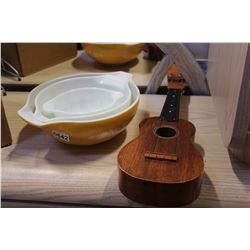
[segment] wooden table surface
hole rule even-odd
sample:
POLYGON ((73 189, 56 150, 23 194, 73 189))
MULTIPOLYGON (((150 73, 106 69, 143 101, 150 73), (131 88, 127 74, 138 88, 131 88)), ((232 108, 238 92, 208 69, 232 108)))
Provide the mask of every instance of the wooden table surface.
POLYGON ((138 58, 124 65, 113 66, 109 66, 101 65, 97 63, 92 59, 83 51, 78 51, 77 55, 76 57, 61 63, 24 77, 22 77, 22 81, 18 81, 16 77, 11 77, 1 76, 2 83, 14 83, 21 84, 19 83, 30 84, 39 84, 48 80, 49 80, 66 75, 72 74, 76 74, 88 72, 102 72, 123 71, 128 72, 133 74, 133 78, 135 82, 138 86, 146 86, 149 81, 156 66, 157 62, 144 59, 143 57, 143 53, 138 54, 138 58))
MULTIPOLYGON (((122 146, 138 135, 138 123, 146 117, 158 115, 166 96, 156 95, 142 95, 138 111, 136 115, 125 131, 110 141, 94 146, 73 146, 61 144, 38 129, 27 124, 18 117, 17 112, 24 104, 28 95, 28 92, 8 92, 3 100, 13 139, 13 145, 2 149, 2 192, 3 206, 13 206, 44 207, 83 206, 138 207, 145 206, 129 200, 120 193, 118 185, 117 155, 122 146)), ((219 131, 211 97, 199 96, 184 96, 181 105, 181 117, 194 123, 197 129, 195 140, 199 149, 204 154, 205 162, 205 171, 201 194, 199 199, 186 207, 250 207, 250 168, 232 157, 222 143, 221 136, 219 131)))

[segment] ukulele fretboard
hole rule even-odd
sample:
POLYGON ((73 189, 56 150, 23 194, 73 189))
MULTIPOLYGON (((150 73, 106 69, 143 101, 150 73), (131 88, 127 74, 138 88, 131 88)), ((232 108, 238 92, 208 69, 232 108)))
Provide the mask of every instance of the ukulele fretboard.
POLYGON ((173 122, 179 120, 179 114, 180 102, 181 94, 182 90, 176 89, 169 89, 163 108, 161 112, 160 119, 163 121, 173 122))

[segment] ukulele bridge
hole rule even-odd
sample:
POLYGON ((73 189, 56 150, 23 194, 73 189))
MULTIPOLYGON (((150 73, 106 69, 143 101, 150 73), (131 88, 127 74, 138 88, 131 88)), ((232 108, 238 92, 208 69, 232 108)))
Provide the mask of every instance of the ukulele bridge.
POLYGON ((168 154, 164 154, 160 153, 150 152, 146 151, 144 157, 147 159, 164 160, 177 161, 177 155, 171 154, 172 155, 168 154))

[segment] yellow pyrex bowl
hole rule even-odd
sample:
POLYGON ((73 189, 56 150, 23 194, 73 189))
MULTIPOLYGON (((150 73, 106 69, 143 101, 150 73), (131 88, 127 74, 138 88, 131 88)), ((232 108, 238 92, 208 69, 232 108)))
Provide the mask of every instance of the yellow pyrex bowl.
MULTIPOLYGON (((131 90, 132 94, 132 102, 130 106, 124 110, 116 114, 110 116, 95 120, 85 121, 68 121, 44 122, 39 121, 34 115, 35 109, 35 99, 38 93, 43 89, 50 85, 66 79, 79 77, 86 76, 101 75, 104 73, 90 73, 86 74, 82 74, 72 75, 55 79, 39 85, 39 86, 32 90, 29 95, 26 103, 24 107, 18 111, 19 116, 29 124, 41 128, 43 131, 52 136, 59 141, 64 143, 76 145, 88 145, 97 144, 108 140, 112 138, 124 130, 128 124, 134 116, 137 110, 139 99, 140 94, 138 88, 132 80, 129 81, 129 86, 131 90)), ((106 74, 118 75, 122 77, 129 74, 124 72, 114 72, 106 74)))
POLYGON ((136 58, 137 56, 143 49, 144 44, 140 43, 134 44, 108 44, 88 43, 84 43, 83 46, 85 50, 86 53, 96 61, 102 64, 113 65, 117 65, 126 63, 136 58))

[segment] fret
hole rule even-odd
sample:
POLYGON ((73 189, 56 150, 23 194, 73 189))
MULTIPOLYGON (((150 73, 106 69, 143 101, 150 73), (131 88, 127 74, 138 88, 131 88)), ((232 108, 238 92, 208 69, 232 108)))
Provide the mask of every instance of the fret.
POLYGON ((179 115, 180 101, 182 89, 169 89, 163 108, 161 112, 160 119, 163 121, 173 122, 179 120, 179 115))

